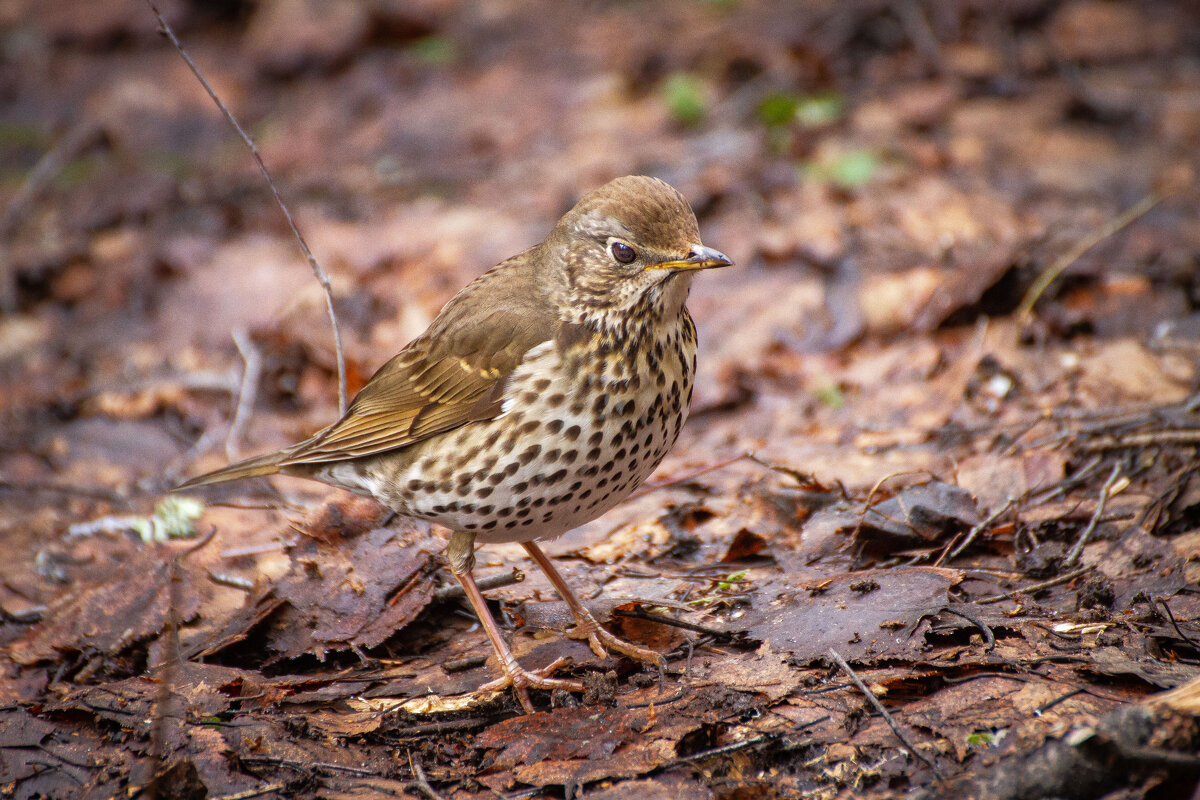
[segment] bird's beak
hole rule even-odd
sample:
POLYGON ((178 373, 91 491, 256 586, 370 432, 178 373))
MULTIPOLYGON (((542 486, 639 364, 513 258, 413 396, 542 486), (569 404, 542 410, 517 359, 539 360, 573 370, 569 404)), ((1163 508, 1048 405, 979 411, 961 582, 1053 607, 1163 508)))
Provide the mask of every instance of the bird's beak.
POLYGON ((732 266, 734 262, 726 255, 712 248, 694 243, 691 247, 691 255, 685 259, 660 262, 648 265, 645 269, 666 269, 674 271, 697 270, 732 266))

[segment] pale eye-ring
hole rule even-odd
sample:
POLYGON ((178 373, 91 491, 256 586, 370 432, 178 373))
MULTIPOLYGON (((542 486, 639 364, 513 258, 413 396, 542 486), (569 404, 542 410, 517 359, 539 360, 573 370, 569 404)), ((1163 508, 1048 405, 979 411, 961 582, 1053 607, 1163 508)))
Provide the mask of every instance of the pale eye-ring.
POLYGON ((629 245, 621 241, 613 241, 610 247, 610 251, 613 258, 619 263, 624 264, 628 264, 634 261, 637 257, 637 253, 635 249, 629 245))

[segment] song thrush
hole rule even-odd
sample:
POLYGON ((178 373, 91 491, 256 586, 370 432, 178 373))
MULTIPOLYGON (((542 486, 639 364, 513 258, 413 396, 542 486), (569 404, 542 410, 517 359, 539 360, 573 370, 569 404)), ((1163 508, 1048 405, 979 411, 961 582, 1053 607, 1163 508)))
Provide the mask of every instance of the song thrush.
POLYGON ((437 523, 452 530, 447 558, 497 653, 505 676, 483 688, 513 687, 524 709, 532 710, 527 688, 582 690, 580 682, 551 678, 560 661, 536 672, 522 669, 505 643, 472 576, 475 542, 521 542, 572 610, 577 626, 571 635, 586 639, 600 658, 610 649, 643 661, 662 664, 659 653, 622 641, 603 628, 579 601, 534 540, 554 538, 614 507, 640 485, 673 445, 687 416, 695 369, 696 333, 685 304, 694 271, 733 264, 727 256, 700 243, 696 218, 682 194, 659 179, 632 176, 616 179, 580 199, 543 242, 487 271, 448 302, 427 330, 377 371, 338 422, 297 445, 191 479, 180 488, 277 473, 314 479, 377 499, 401 514, 437 523))

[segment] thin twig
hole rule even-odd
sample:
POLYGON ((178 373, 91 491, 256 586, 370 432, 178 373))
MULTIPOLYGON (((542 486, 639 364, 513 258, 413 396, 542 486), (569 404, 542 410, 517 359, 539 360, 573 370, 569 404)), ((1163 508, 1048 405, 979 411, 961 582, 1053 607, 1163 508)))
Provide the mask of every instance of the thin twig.
POLYGON ((664 615, 648 612, 640 608, 636 608, 632 610, 613 610, 612 617, 626 617, 652 621, 666 626, 679 628, 707 635, 720 640, 727 640, 737 638, 737 632, 724 631, 677 619, 664 615))
POLYGON ((1175 618, 1168 604, 1168 598, 1162 597, 1156 599, 1163 608, 1169 621, 1177 634, 1182 639, 1190 644, 1195 650, 1200 651, 1200 643, 1190 637, 1182 631, 1175 618))
POLYGON ((1070 568, 1077 562, 1085 545, 1095 530, 1098 524, 1113 488, 1121 474, 1121 465, 1119 463, 1114 465, 1108 478, 1101 489, 1096 507, 1088 524, 1066 556, 1062 564, 1062 568, 1070 568))
POLYGON ((973 601, 978 604, 990 604, 1013 598, 1020 594, 1030 593, 1071 581, 1083 575, 1092 570, 1094 566, 1088 565, 1058 577, 1020 588, 1001 594, 986 597, 973 601))
POLYGON ((328 276, 318 263, 306 242, 264 163, 255 144, 217 94, 183 46, 153 0, 146 0, 151 10, 158 19, 162 32, 174 46, 228 122, 235 130, 249 149, 255 162, 268 184, 275 199, 324 293, 327 313, 332 326, 339 385, 339 411, 345 413, 347 406, 347 389, 345 360, 337 318, 334 308, 332 287, 328 276))
POLYGON ((410 783, 404 788, 415 790, 422 795, 428 800, 442 800, 441 796, 437 793, 429 783, 423 768, 418 760, 413 759, 411 751, 407 754, 410 767, 416 779, 410 783))
POLYGON ((259 380, 261 375, 262 361, 261 353, 243 329, 235 329, 232 333, 232 337, 242 357, 245 364, 236 403, 235 413, 226 437, 225 450, 227 457, 232 461, 237 460, 240 450, 241 435, 255 402, 259 380))
MULTIPOLYGON (((482 591, 503 587, 519 583, 525 581, 525 576, 523 572, 514 567, 510 573, 503 573, 483 578, 477 580, 478 587, 482 591)), ((464 597, 465 593, 461 586, 457 584, 447 584, 446 586, 440 587, 433 592, 433 599, 440 601, 464 597)))
POLYGON ((969 546, 980 533, 985 530, 1003 514, 1018 502, 1016 497, 1009 497, 1004 504, 982 521, 971 529, 961 543, 950 552, 948 556, 944 555, 935 562, 934 566, 939 566, 945 558, 953 559, 969 546))
POLYGON ((1029 324, 1034 306, 1048 287, 1058 279, 1062 273, 1078 260, 1085 253, 1101 241, 1112 236, 1148 212, 1164 198, 1156 192, 1151 192, 1136 204, 1121 214, 1079 241, 1069 250, 1053 262, 1037 279, 1024 296, 1015 314, 1018 332, 1024 331, 1029 324))
POLYGON ((664 480, 659 482, 643 484, 639 489, 629 496, 630 500, 638 498, 652 492, 682 484, 708 473, 725 467, 746 459, 754 460, 752 451, 747 451, 738 455, 719 462, 702 467, 694 471, 678 477, 664 480))
MULTIPOLYGON (((868 494, 862 512, 859 516, 856 526, 850 537, 850 541, 856 541, 865 522, 865 518, 872 510, 872 503, 876 494, 886 482, 893 478, 911 475, 926 475, 934 477, 928 470, 911 470, 893 473, 883 476, 877 480, 868 494)), ((903 522, 896 520, 888 520, 903 524, 903 522)), ((876 512, 877 516, 884 517, 880 513, 876 512)))
POLYGON ((881 715, 906 750, 929 767, 940 781, 941 776, 933 762, 927 757, 918 751, 901 730, 891 715, 874 694, 857 675, 835 649, 830 648, 828 652, 831 658, 837 665, 851 680, 868 701, 881 715))
POLYGON ((968 621, 975 625, 981 632, 984 638, 985 644, 985 652, 992 650, 995 645, 995 637, 990 627, 975 617, 965 612, 947 606, 942 609, 943 612, 952 614, 968 621))

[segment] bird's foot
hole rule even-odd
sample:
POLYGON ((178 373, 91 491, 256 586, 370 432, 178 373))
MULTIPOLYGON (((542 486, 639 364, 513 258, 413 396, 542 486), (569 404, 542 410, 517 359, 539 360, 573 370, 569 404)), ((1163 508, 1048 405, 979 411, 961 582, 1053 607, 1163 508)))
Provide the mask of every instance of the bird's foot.
POLYGON ((576 614, 576 627, 566 633, 569 638, 587 641, 594 654, 601 658, 607 658, 610 650, 615 651, 640 662, 652 664, 661 670, 665 665, 665 660, 661 654, 653 650, 635 645, 616 636, 606 629, 585 609, 582 614, 576 614))
POLYGON ((570 661, 564 657, 556 660, 545 667, 535 670, 526 670, 514 661, 503 663, 504 676, 480 686, 480 691, 496 691, 511 687, 526 713, 535 713, 529 697, 528 689, 556 690, 561 689, 572 692, 582 693, 584 689, 582 682, 573 680, 550 677, 570 661))

